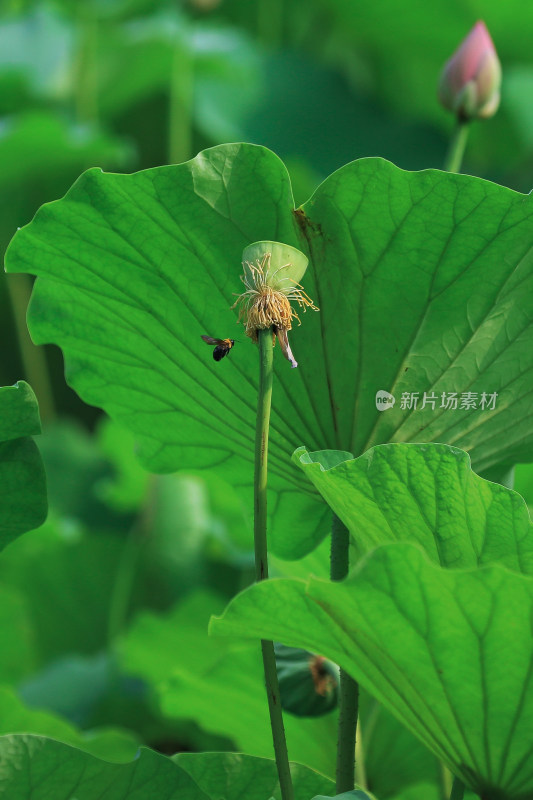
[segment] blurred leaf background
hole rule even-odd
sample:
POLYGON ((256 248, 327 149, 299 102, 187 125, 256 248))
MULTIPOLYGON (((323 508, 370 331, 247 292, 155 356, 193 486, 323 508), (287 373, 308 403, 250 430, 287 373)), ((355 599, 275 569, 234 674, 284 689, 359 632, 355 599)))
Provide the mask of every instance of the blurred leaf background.
MULTIPOLYGON (((383 156, 405 169, 440 168, 444 161, 452 121, 436 102, 436 86, 441 66, 479 17, 488 24, 503 65, 502 107, 493 120, 473 126, 463 170, 528 193, 533 169, 533 10, 518 0, 455 1, 389 0, 256 0, 3 0, 0 6, 0 247, 2 254, 15 230, 28 222, 41 204, 59 198, 84 169, 98 165, 108 171, 127 172, 189 159, 202 149, 225 141, 244 140, 270 147, 285 161, 292 176, 296 204, 303 203, 322 179, 346 162, 366 156, 383 156)), ((0 718, 11 733, 30 730, 74 742, 116 759, 131 757, 139 740, 163 751, 249 747, 254 754, 270 756, 268 725, 258 724, 252 743, 231 721, 221 699, 230 685, 233 702, 247 702, 256 656, 247 650, 221 652, 208 646, 205 632, 208 609, 219 612, 228 598, 252 580, 251 530, 238 500, 220 476, 184 474, 152 477, 136 465, 131 437, 87 406, 65 385, 59 350, 33 347, 25 328, 25 310, 32 286, 27 276, 11 275, 0 278, 0 386, 25 378, 36 390, 46 432, 39 442, 47 470, 51 511, 47 524, 10 545, 0 560, 3 648, 0 658, 0 718), (179 663, 156 659, 150 649, 180 653, 179 663), (208 713, 214 702, 220 714, 208 713)), ((291 755, 331 774, 334 755, 334 717, 294 724, 291 755)), ((417 780, 417 773, 400 757, 385 780, 369 743, 367 784, 384 798, 417 780)), ((376 754, 393 726, 398 749, 408 752, 416 745, 381 712, 371 711, 372 740, 376 754)), ((326 554, 323 547, 303 562, 273 565, 278 574, 323 574, 326 554)), ((439 782, 440 770, 426 751, 417 757, 426 781, 439 782)), ((533 498, 532 468, 519 467, 516 488, 533 498)))

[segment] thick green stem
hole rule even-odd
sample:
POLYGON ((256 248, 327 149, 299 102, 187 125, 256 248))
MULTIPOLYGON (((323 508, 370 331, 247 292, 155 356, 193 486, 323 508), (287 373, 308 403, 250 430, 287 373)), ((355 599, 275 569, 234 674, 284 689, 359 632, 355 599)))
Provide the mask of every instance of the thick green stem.
POLYGON ((458 120, 451 139, 448 152, 446 158, 444 168, 447 171, 456 173, 460 171, 465 149, 469 131, 469 123, 463 120, 458 120))
POLYGON ((260 581, 268 578, 267 543, 267 484, 268 444, 273 378, 273 357, 272 332, 268 329, 258 331, 258 339, 260 358, 259 392, 256 424, 255 455, 254 506, 254 533, 256 580, 260 581))
MULTIPOLYGON (((336 782, 336 794, 354 790, 355 785, 355 752, 359 693, 358 684, 341 668, 340 675, 338 740, 337 749, 336 782)), ((330 575, 332 581, 340 581, 347 576, 349 569, 349 531, 339 518, 334 513, 332 524, 330 575)))
POLYGON ((450 796, 450 800, 463 800, 465 787, 462 781, 458 778, 454 777, 453 783, 450 796))
MULTIPOLYGON (((255 447, 254 504, 254 533, 256 580, 260 581, 268 578, 267 539, 267 471, 269 427, 273 377, 273 353, 272 330, 267 329, 258 331, 258 338, 260 357, 260 370, 255 447)), ((286 743, 273 642, 262 640, 261 645, 275 756, 280 785, 282 800, 293 800, 294 797, 286 743)))

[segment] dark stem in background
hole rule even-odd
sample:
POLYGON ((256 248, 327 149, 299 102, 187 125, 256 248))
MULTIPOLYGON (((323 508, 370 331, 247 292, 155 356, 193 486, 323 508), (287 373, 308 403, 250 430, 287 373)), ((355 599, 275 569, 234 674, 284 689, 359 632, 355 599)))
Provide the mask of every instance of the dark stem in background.
POLYGON ((77 24, 77 35, 79 39, 77 51, 77 60, 75 66, 74 97, 76 118, 78 122, 97 125, 99 116, 98 77, 98 22, 95 12, 85 3, 80 3, 77 24))
POLYGON ((40 416, 43 422, 50 422, 55 415, 54 397, 44 347, 34 345, 30 338, 26 322, 26 313, 32 288, 29 276, 23 275, 7 275, 5 281, 13 314, 19 349, 24 372, 24 377, 33 389, 38 400, 40 416))
POLYGON ((465 787, 462 781, 458 778, 454 777, 452 788, 450 796, 450 800, 463 800, 465 787))
POLYGON ((108 624, 108 645, 111 653, 119 637, 125 629, 134 596, 135 584, 144 549, 154 528, 154 519, 156 507, 158 500, 158 477, 151 473, 148 478, 147 489, 142 509, 140 514, 131 527, 124 542, 117 568, 109 603, 108 624))
MULTIPOLYGON (((340 669, 339 716, 337 754, 336 777, 336 793, 340 794, 355 789, 355 753, 359 692, 358 684, 345 671, 340 669)), ((349 571, 349 531, 341 520, 333 513, 331 544, 330 576, 332 581, 339 581, 345 578, 349 571)))
POLYGON ((174 42, 171 71, 169 96, 168 153, 168 164, 178 164, 191 158, 192 152, 192 116, 194 65, 193 57, 184 34, 174 42))
MULTIPOLYGON (((267 477, 268 443, 273 377, 273 345, 271 329, 258 330, 258 338, 260 362, 260 371, 255 445, 254 498, 254 535, 256 582, 268 579, 267 540, 267 477)), ((281 790, 282 800, 293 800, 294 795, 289 765, 273 642, 262 640, 261 645, 275 756, 281 790)))
POLYGON ((449 147, 444 166, 444 170, 455 173, 460 171, 465 149, 469 131, 469 123, 463 120, 457 120, 456 124, 449 147))

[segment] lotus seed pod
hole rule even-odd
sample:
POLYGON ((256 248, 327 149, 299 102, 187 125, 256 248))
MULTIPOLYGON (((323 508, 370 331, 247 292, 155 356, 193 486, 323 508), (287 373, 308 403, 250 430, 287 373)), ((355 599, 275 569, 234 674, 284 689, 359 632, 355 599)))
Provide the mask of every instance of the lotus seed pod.
POLYGON ((334 663, 321 656, 315 655, 305 650, 289 647, 276 643, 275 647, 276 663, 280 690, 282 709, 296 716, 309 717, 321 716, 330 712, 336 708, 338 703, 339 669, 334 663))
POLYGON ((298 366, 290 348, 287 333, 292 327, 292 320, 296 319, 300 325, 299 316, 290 304, 293 300, 304 312, 307 308, 318 310, 299 283, 307 267, 308 261, 307 257, 294 247, 279 242, 261 241, 247 246, 243 253, 243 273, 241 277, 245 290, 238 298, 233 307, 239 306, 239 321, 244 322, 247 336, 256 342, 258 330, 271 329, 274 337, 279 339, 282 351, 293 368, 298 366))

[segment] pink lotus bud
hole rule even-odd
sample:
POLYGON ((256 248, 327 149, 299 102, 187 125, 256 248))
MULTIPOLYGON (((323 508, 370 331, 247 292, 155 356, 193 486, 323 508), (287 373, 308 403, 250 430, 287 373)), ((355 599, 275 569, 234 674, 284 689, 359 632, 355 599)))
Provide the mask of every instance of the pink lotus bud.
POLYGON ((439 98, 443 106, 452 111, 463 121, 475 118, 488 118, 496 112, 500 102, 501 66, 491 38, 484 22, 478 21, 454 54, 445 65, 441 75, 439 87, 439 98))

